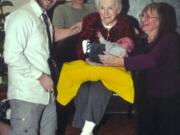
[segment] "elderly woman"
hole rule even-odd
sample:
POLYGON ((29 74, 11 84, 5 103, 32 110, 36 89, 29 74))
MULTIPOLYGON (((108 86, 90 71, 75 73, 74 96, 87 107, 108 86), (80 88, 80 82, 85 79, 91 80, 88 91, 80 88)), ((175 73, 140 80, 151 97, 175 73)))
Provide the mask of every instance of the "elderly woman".
POLYGON ((140 16, 141 26, 142 30, 147 34, 147 53, 143 54, 132 57, 124 58, 118 58, 107 54, 99 56, 102 63, 107 66, 120 66, 124 67, 128 70, 135 71, 143 71, 143 69, 145 73, 143 85, 144 84, 142 92, 143 96, 139 104, 138 117, 138 135, 180 135, 180 129, 179 127, 180 123, 180 86, 179 79, 180 81, 179 56, 179 38, 176 32, 176 28, 177 26, 176 21, 176 17, 175 13, 174 8, 169 5, 165 3, 151 3, 145 7, 140 16))
MULTIPOLYGON (((93 42, 98 42, 99 40, 97 34, 99 31, 105 39, 112 42, 116 42, 119 39, 123 37, 130 37, 132 40, 134 36, 134 31, 130 25, 127 18, 124 16, 120 14, 122 9, 121 4, 121 0, 96 0, 95 2, 98 12, 92 13, 88 15, 84 18, 83 23, 81 35, 78 47, 78 53, 79 59, 85 59, 85 55, 84 57, 82 50, 82 45, 81 45, 83 40, 88 39, 93 42)), ((75 98, 75 108, 76 106, 73 122, 73 126, 78 128, 82 128, 82 132, 81 135, 91 135, 94 127, 100 122, 103 116, 109 101, 112 95, 112 92, 107 89, 102 83, 101 81, 93 82, 89 81, 82 84, 76 97, 75 98)))

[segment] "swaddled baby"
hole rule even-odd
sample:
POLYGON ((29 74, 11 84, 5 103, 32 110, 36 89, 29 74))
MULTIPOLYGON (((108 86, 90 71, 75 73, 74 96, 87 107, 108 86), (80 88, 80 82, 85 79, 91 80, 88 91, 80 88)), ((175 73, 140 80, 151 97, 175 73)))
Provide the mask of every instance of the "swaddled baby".
POLYGON ((128 53, 132 52, 132 51, 134 48, 134 44, 132 40, 128 37, 124 37, 119 39, 119 40, 115 42, 111 42, 106 40, 105 39, 99 31, 97 34, 97 35, 99 39, 99 43, 91 43, 91 41, 89 39, 85 40, 83 40, 82 45, 83 51, 84 53, 87 57, 89 61, 93 62, 100 63, 98 55, 103 53, 106 52, 112 55, 119 57, 127 57, 128 55, 128 53))

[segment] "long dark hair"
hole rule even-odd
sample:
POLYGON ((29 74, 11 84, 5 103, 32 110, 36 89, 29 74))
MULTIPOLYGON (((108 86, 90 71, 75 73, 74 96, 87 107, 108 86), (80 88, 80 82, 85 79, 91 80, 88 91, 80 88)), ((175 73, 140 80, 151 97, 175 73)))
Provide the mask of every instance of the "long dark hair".
POLYGON ((177 22, 176 13, 174 7, 173 7, 170 5, 166 3, 162 2, 160 4, 159 2, 159 7, 158 12, 157 12, 159 16, 160 22, 159 34, 167 32, 172 32, 176 31, 177 27, 177 22))

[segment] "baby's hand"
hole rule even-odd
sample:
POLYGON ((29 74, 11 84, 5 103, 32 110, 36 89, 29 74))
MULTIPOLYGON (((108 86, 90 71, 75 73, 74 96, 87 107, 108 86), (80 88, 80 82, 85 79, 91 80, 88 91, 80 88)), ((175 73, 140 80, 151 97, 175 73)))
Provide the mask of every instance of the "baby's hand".
POLYGON ((100 33, 98 30, 97 35, 98 38, 102 37, 101 31, 100 33))
POLYGON ((97 36, 99 40, 99 43, 104 44, 105 44, 109 41, 106 41, 101 32, 97 32, 97 36))

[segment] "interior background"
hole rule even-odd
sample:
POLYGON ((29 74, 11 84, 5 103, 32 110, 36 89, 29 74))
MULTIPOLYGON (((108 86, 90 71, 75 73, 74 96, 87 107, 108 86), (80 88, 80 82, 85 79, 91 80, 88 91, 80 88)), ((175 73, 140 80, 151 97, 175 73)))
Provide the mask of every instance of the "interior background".
MULTIPOLYGON (((180 8, 177 7, 180 7, 180 0, 129 0, 130 9, 129 10, 128 14, 133 16, 138 19, 138 17, 140 13, 143 10, 141 9, 145 7, 144 6, 151 2, 166 2, 170 4, 175 8, 177 16, 178 26, 178 30, 180 33, 180 8)), ((12 7, 5 7, 4 11, 5 10, 6 11, 10 11, 10 12, 14 10, 20 6, 20 5, 24 4, 30 0, 9 0, 13 2, 14 6, 12 7)), ((88 2, 92 2, 95 0, 88 0, 88 2)))

